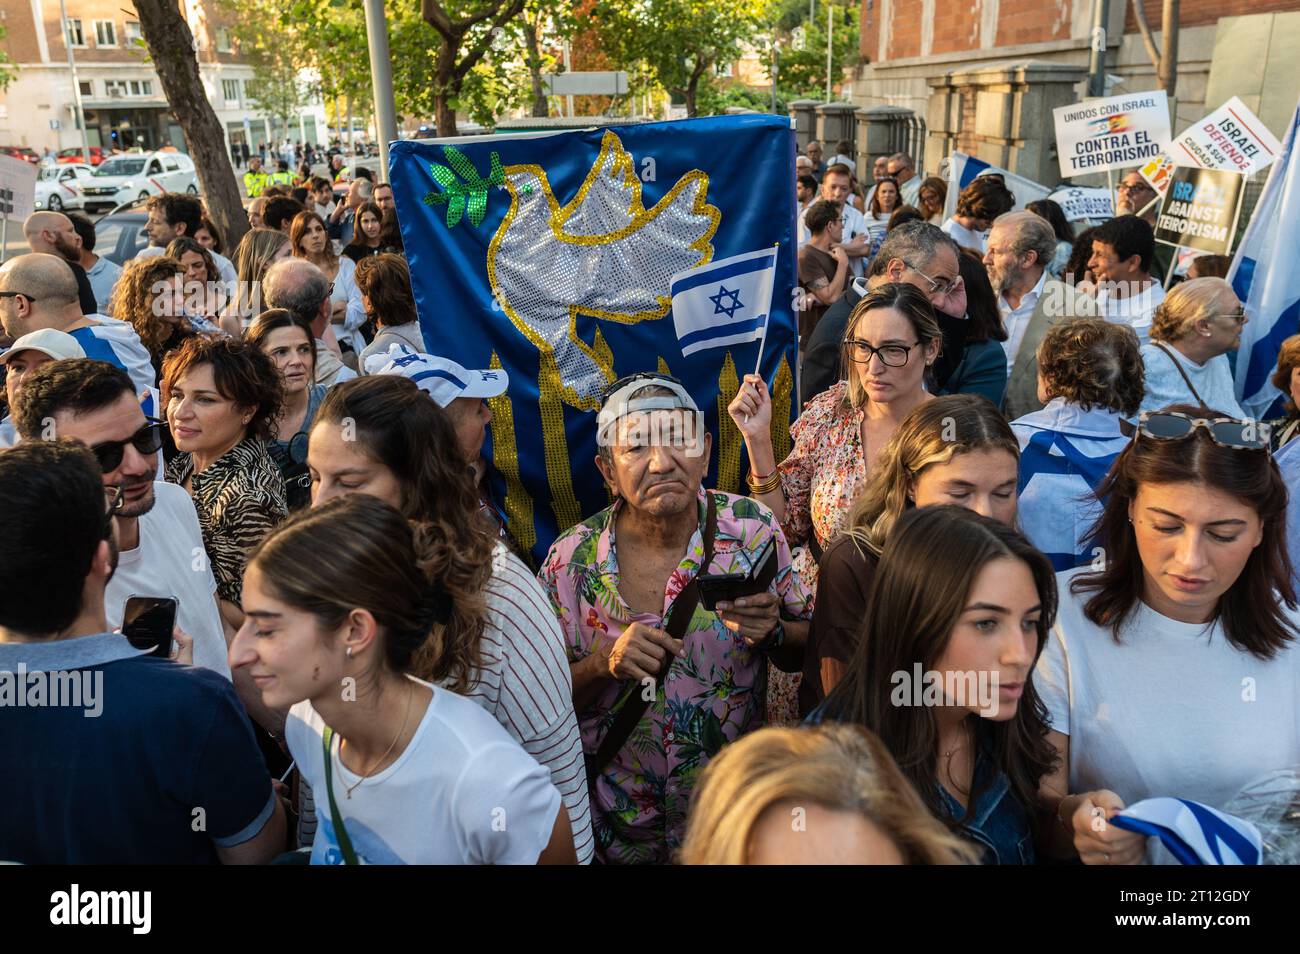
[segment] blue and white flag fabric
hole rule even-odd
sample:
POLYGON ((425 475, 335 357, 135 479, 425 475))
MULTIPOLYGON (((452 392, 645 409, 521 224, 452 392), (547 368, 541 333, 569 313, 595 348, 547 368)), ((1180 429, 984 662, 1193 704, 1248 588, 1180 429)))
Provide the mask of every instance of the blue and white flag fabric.
POLYGON ((1166 797, 1157 797, 1140 801, 1109 819, 1109 823, 1122 829, 1157 838, 1175 859, 1183 865, 1257 865, 1261 863, 1262 839, 1258 829, 1249 822, 1195 801, 1166 797))
MULTIPOLYGON (((609 505, 608 494, 596 466, 596 412, 609 385, 634 372, 661 371, 678 379, 703 411, 714 449, 704 486, 744 493, 744 442, 725 410, 757 354, 752 335, 701 349, 679 344, 671 313, 673 276, 777 245, 774 286, 760 370, 773 395, 773 433, 779 457, 788 449, 788 425, 799 409, 794 387, 797 349, 792 293, 796 283, 794 134, 786 117, 750 114, 558 131, 518 132, 441 140, 394 142, 390 151, 390 173, 420 324, 429 351, 471 368, 506 371, 507 393, 490 399, 489 484, 515 540, 540 560, 558 533, 609 505)), ((741 313, 728 294, 717 302, 739 322, 741 313)), ((725 285, 748 307, 747 292, 725 285)))
POLYGON ((1052 190, 1041 184, 1023 177, 959 151, 953 151, 946 160, 948 187, 943 215, 946 220, 954 214, 959 193, 980 175, 997 175, 1002 177, 1006 186, 1013 194, 1016 201, 1012 211, 1021 211, 1029 202, 1048 198, 1052 190))
POLYGON ((1243 302, 1249 320, 1244 327, 1236 358, 1235 381, 1239 404, 1256 420, 1272 415, 1271 407, 1282 395, 1270 382, 1283 339, 1300 332, 1300 284, 1296 280, 1296 267, 1300 260, 1300 156, 1296 155, 1297 131, 1300 127, 1300 103, 1290 123, 1278 160, 1272 165, 1268 179, 1227 276, 1237 297, 1243 302))
POLYGON ((682 355, 687 356, 704 350, 760 340, 765 333, 776 269, 777 250, 773 248, 734 256, 681 272, 672 277, 671 288, 673 321, 682 355))

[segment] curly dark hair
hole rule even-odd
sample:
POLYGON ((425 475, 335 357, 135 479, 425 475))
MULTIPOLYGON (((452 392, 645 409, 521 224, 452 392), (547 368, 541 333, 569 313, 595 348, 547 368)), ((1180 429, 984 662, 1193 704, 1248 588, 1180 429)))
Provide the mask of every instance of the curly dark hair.
POLYGON ((1276 368, 1271 383, 1286 396, 1285 409, 1288 416, 1300 414, 1299 410, 1290 396, 1291 380, 1293 370, 1300 365, 1300 335, 1292 335, 1284 340, 1280 347, 1276 368))
POLYGON ((1144 368, 1139 341, 1131 326, 1097 318, 1082 317, 1053 324, 1046 333, 1038 348, 1038 367, 1053 396, 1078 405, 1086 412, 1097 406, 1130 417, 1138 412, 1145 391, 1144 368))
POLYGON ((977 177, 959 193, 956 205, 956 214, 990 222, 1013 208, 1015 204, 1015 198, 1000 176, 986 175, 977 177))
POLYGON ((320 408, 312 428, 349 420, 355 423, 357 444, 364 454, 391 470, 402 487, 402 515, 415 523, 415 541, 421 565, 430 581, 450 595, 453 607, 447 624, 435 627, 430 639, 418 651, 408 671, 422 678, 446 684, 454 693, 469 689, 474 671, 483 667, 481 642, 486 615, 485 586, 492 575, 495 538, 479 515, 478 493, 463 462, 450 416, 410 379, 396 375, 374 375, 351 380, 331 388, 320 408))
POLYGON ((275 423, 281 412, 284 399, 282 379, 272 360, 253 344, 241 339, 197 335, 188 339, 164 358, 160 383, 165 404, 171 390, 181 377, 197 366, 208 363, 212 366, 215 385, 222 397, 242 407, 256 409, 246 429, 254 436, 267 441, 274 436, 275 423))
POLYGON ((172 339, 177 327, 163 319, 154 309, 154 301, 167 282, 179 276, 184 277, 185 270, 177 258, 159 256, 147 258, 136 258, 128 261, 113 289, 109 309, 114 317, 130 323, 155 362, 161 360, 163 347, 172 339))

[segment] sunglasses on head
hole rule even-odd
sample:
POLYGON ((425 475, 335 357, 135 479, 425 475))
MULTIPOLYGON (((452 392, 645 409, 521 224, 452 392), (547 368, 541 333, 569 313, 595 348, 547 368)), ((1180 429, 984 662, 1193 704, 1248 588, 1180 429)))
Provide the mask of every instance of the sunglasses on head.
POLYGON ((1220 446, 1240 450, 1270 450, 1271 425, 1249 419, 1241 420, 1230 418, 1195 418, 1183 413, 1174 411, 1142 412, 1136 427, 1126 422, 1121 422, 1121 430, 1128 436, 1142 435, 1152 439, 1166 441, 1184 439, 1194 434, 1197 429, 1204 429, 1213 441, 1220 446))
POLYGON ((106 474, 116 471, 122 462, 126 446, 130 444, 142 455, 156 454, 162 447, 162 429, 166 426, 164 421, 153 418, 147 418, 148 423, 135 432, 131 437, 121 441, 108 441, 95 444, 91 448, 99 463, 102 472, 106 474))
POLYGON ((620 378, 608 386, 603 393, 601 400, 602 406, 614 394, 627 385, 638 380, 657 381, 664 381, 683 386, 681 381, 672 375, 660 372, 652 372, 644 371, 630 374, 620 378))

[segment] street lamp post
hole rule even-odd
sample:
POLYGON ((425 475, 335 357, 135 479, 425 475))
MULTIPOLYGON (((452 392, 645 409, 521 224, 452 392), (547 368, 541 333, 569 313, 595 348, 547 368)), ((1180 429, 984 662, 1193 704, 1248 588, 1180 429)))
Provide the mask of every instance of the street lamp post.
POLYGON ((91 160, 88 143, 88 133, 86 127, 85 116, 77 73, 74 53, 70 39, 65 0, 60 0, 60 13, 63 30, 63 37, 72 81, 75 115, 80 132, 83 149, 82 160, 89 164, 91 160))
POLYGON ((383 0, 365 0, 365 14, 374 97, 376 122, 378 128, 380 157, 380 179, 385 182, 388 177, 388 157, 389 143, 397 138, 396 113, 391 70, 388 37, 383 0))

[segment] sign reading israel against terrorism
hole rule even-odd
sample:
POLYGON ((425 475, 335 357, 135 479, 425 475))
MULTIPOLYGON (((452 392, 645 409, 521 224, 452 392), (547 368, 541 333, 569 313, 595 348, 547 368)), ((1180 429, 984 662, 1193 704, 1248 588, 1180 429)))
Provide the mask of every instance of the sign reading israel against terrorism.
POLYGON ((1184 167, 1176 167, 1156 221, 1155 240, 1171 245, 1195 248, 1213 254, 1228 254, 1234 238, 1245 176, 1235 172, 1184 167))
POLYGON ((540 558, 558 533, 609 504, 596 464, 596 412, 609 385, 629 373, 659 370, 680 379, 704 413, 714 450, 705 486, 742 493, 743 441, 725 410, 757 360, 773 396, 773 435, 779 460, 789 449, 788 426, 797 408, 794 387, 796 348, 792 290, 795 285, 794 139, 787 118, 743 115, 576 130, 393 143, 390 172, 426 350, 473 368, 501 368, 508 372, 509 390, 489 402, 493 415, 487 454, 493 465, 492 490, 515 538, 540 558))
POLYGON ((1053 109, 1060 174, 1065 178, 1122 167, 1141 165, 1160 154, 1169 144, 1171 136, 1166 93, 1161 90, 1091 100, 1053 109))

